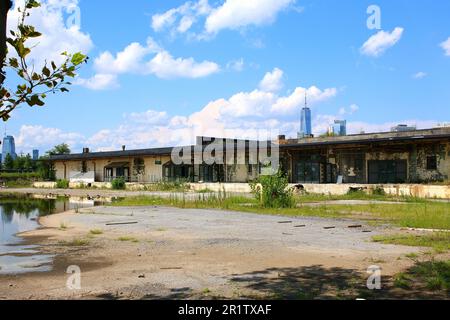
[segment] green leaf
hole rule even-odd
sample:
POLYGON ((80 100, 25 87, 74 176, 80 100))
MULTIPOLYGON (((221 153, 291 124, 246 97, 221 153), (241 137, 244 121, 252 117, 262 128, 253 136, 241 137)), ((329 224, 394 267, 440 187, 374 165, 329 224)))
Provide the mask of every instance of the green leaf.
POLYGON ((14 68, 18 68, 19 66, 18 60, 15 58, 10 58, 9 61, 10 66, 12 66, 14 68))
POLYGON ((39 32, 36 31, 32 32, 29 34, 29 37, 34 38, 42 36, 43 35, 39 32))
POLYGON ((42 70, 42 73, 47 77, 49 77, 51 73, 49 69, 45 66, 44 67, 42 70))
POLYGON ((35 105, 42 106, 46 104, 41 100, 40 99, 38 95, 34 95, 32 96, 30 97, 32 98, 27 99, 27 104, 28 102, 29 106, 33 106, 35 105))
POLYGON ((80 52, 78 52, 73 55, 71 59, 72 64, 76 65, 75 66, 79 65, 85 61, 87 57, 86 55, 85 55, 80 52))
POLYGON ((28 0, 28 2, 26 4, 26 8, 29 9, 36 8, 41 6, 40 3, 35 0, 28 0))

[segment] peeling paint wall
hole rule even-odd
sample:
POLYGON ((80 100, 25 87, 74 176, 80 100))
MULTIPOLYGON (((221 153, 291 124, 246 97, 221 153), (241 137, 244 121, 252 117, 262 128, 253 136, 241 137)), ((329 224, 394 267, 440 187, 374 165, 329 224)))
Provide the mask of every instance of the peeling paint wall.
MULTIPOLYGON (((144 172, 140 178, 144 182, 158 182, 162 180, 162 165, 170 160, 170 156, 157 157, 151 156, 153 157, 142 157, 145 167, 144 172), (160 161, 161 165, 156 163, 160 161)), ((89 172, 95 171, 95 180, 100 182, 104 181, 104 167, 113 162, 130 162, 130 170, 133 171, 134 161, 135 158, 118 158, 116 159, 108 159, 86 160, 85 163, 85 170, 89 172)), ((55 161, 56 179, 69 179, 71 172, 81 172, 83 168, 83 161, 79 160, 79 161, 55 161)))
POLYGON ((449 153, 450 149, 449 144, 432 144, 426 145, 414 146, 409 158, 410 164, 410 183, 424 183, 448 181, 450 172, 450 157, 449 153), (436 165, 436 169, 430 169, 428 166, 429 158, 435 157, 436 165))

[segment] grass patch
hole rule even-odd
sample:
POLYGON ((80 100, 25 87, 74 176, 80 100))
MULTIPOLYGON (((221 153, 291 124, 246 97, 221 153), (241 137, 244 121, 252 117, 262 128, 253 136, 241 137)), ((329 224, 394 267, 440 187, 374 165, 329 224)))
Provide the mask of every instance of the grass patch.
POLYGON ((133 237, 123 236, 124 237, 120 237, 119 236, 118 241, 125 242, 129 242, 138 243, 139 241, 139 240, 133 237))
POLYGON ((66 246, 80 247, 84 246, 88 246, 90 243, 91 242, 87 239, 74 239, 70 241, 64 241, 60 242, 61 245, 66 246))
POLYGON ((103 234, 103 230, 97 229, 92 229, 94 230, 90 230, 90 234, 93 235, 101 235, 103 234))
POLYGON ((395 275, 393 279, 393 283, 395 287, 403 289, 410 289, 412 280, 410 276, 405 273, 402 272, 395 275))
POLYGON ((206 288, 201 292, 205 295, 207 295, 211 293, 211 290, 208 288, 206 288))
POLYGON ((399 196, 384 194, 381 192, 375 190, 375 193, 370 194, 363 191, 357 191, 349 192, 345 195, 317 194, 308 193, 303 195, 296 195, 295 198, 297 202, 324 202, 328 201, 349 200, 381 201, 394 201, 412 203, 419 203, 430 202, 430 200, 414 197, 399 196))
POLYGON ((439 261, 431 260, 433 261, 420 262, 415 265, 411 270, 412 274, 424 279, 425 282, 428 289, 434 291, 441 290, 445 290, 450 291, 450 260, 444 261, 439 261))
POLYGON ((419 255, 415 253, 411 253, 404 256, 408 258, 414 260, 415 260, 420 257, 419 256, 419 255))
POLYGON ((340 212, 342 217, 348 217, 374 221, 378 223, 391 223, 403 227, 416 228, 435 229, 450 230, 450 203, 434 202, 410 202, 412 203, 392 204, 386 204, 352 205, 336 205, 326 206, 326 209, 336 212, 340 212))
POLYGON ((68 227, 64 222, 61 222, 60 225, 59 229, 63 231, 65 231, 69 228, 68 227))
POLYGON ((438 252, 445 252, 450 250, 450 232, 438 232, 424 235, 403 235, 381 236, 376 236, 371 239, 376 242, 380 242, 386 244, 392 244, 409 246, 422 247, 429 247, 433 249, 438 252))
POLYGON ((13 180, 7 181, 5 182, 5 186, 8 188, 28 188, 32 187, 33 183, 33 182, 29 180, 19 179, 17 180, 13 180))

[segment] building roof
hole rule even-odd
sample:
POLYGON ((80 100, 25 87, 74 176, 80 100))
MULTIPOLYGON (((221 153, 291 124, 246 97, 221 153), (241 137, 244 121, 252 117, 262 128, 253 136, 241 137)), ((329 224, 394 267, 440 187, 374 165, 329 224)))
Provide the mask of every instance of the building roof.
POLYGON ((85 160, 107 158, 120 158, 142 156, 164 156, 171 155, 173 148, 169 147, 170 148, 156 148, 148 149, 130 150, 120 151, 98 152, 92 152, 75 154, 59 155, 54 155, 50 157, 50 161, 62 161, 81 160, 85 160))
POLYGON ((450 128, 445 128, 441 128, 420 130, 401 132, 389 132, 375 133, 351 135, 332 137, 323 137, 298 139, 290 139, 285 141, 280 147, 283 148, 295 148, 310 147, 335 145, 356 144, 368 144, 390 142, 402 142, 421 141, 443 139, 450 139, 450 128))
MULTIPOLYGON (((309 148, 314 147, 353 144, 366 144, 381 143, 396 142, 400 143, 404 142, 421 141, 448 139, 450 142, 450 127, 402 132, 391 132, 375 133, 352 135, 333 137, 324 137, 296 139, 283 140, 280 146, 281 149, 292 148, 309 148)), ((170 156, 174 147, 168 147, 166 148, 158 148, 120 151, 102 152, 92 152, 76 154, 60 155, 51 156, 49 160, 56 161, 87 160, 94 159, 103 159, 150 156, 170 156)), ((194 146, 186 146, 182 149, 189 148, 194 148, 194 146)), ((236 147, 240 150, 243 146, 238 146, 236 147)), ((191 149, 195 152, 197 150, 191 149)), ((203 149, 207 146, 203 146, 203 149)))

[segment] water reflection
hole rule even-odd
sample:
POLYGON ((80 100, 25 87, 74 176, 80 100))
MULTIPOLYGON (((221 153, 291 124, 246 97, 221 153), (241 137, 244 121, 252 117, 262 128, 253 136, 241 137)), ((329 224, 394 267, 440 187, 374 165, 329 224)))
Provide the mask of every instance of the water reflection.
POLYGON ((53 256, 40 254, 37 246, 24 245, 24 240, 16 235, 19 233, 30 231, 39 228, 38 218, 44 216, 77 208, 90 207, 95 205, 94 201, 77 200, 70 200, 66 198, 44 199, 39 199, 27 197, 0 196, 0 274, 11 274, 31 272, 41 272, 51 270, 53 256))

